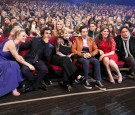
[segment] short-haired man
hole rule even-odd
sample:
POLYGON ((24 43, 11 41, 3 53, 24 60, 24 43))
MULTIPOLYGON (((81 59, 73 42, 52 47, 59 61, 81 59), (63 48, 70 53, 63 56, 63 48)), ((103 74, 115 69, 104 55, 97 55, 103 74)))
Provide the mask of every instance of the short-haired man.
POLYGON ((78 61, 80 63, 83 65, 84 76, 86 80, 85 79, 84 86, 88 88, 89 86, 90 88, 90 85, 88 81, 89 65, 90 64, 92 64, 94 69, 93 68, 94 72, 94 76, 96 80, 95 84, 100 88, 103 88, 104 87, 102 83, 101 84, 101 80, 100 65, 99 60, 97 60, 94 56, 98 53, 98 49, 93 39, 88 37, 88 30, 87 26, 82 26, 81 28, 80 26, 79 32, 80 30, 80 34, 81 36, 75 39, 72 46, 72 52, 77 55, 78 55, 79 58, 78 61))
POLYGON ((130 31, 129 33, 129 28, 126 26, 122 26, 120 30, 120 35, 119 35, 115 37, 116 47, 117 48, 116 52, 118 55, 119 59, 125 62, 128 62, 131 67, 131 68, 133 71, 135 75, 135 37, 131 36, 130 31))
POLYGON ((96 24, 97 23, 93 22, 91 23, 90 23, 89 27, 88 36, 93 38, 94 39, 97 37, 98 33, 96 30, 96 24))
MULTIPOLYGON (((32 83, 32 86, 28 88, 24 89, 24 93, 25 92, 33 90, 36 90, 41 87, 41 83, 43 80, 43 79, 46 75, 46 70, 48 61, 50 57, 51 52, 51 48, 49 42, 49 38, 50 38, 52 33, 51 29, 46 27, 46 28, 43 29, 41 33, 42 37, 38 38, 36 37, 31 40, 30 41, 26 43, 21 45, 20 48, 20 50, 25 50, 29 49, 30 50, 27 55, 26 53, 25 60, 34 66, 38 71, 37 79, 34 79, 34 77, 32 73, 28 67, 24 65, 22 67, 22 73, 24 77, 32 83)), ((42 85, 42 88, 46 89, 45 85, 42 85)))

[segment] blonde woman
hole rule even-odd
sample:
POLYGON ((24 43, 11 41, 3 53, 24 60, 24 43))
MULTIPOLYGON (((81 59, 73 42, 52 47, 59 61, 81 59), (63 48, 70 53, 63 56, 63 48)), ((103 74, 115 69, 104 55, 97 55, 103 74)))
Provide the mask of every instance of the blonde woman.
POLYGON ((19 65, 17 62, 18 62, 27 66, 32 70, 36 69, 34 68, 35 67, 25 61, 23 58, 23 57, 20 56, 17 51, 18 51, 19 45, 21 42, 25 42, 26 38, 26 34, 24 30, 20 28, 17 29, 19 30, 16 30, 13 36, 14 36, 14 39, 8 39, 0 44, 0 97, 11 92, 15 96, 19 96, 20 94, 17 90, 17 88, 22 81, 23 81, 23 77, 22 77, 19 65))

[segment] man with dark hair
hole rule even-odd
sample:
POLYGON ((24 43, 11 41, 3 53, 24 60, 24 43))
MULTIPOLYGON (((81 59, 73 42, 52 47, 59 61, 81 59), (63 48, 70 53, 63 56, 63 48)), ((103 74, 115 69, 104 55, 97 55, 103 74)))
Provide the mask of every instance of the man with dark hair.
POLYGON ((131 68, 133 71, 135 75, 135 37, 131 36, 130 31, 129 33, 129 28, 126 26, 122 26, 120 30, 120 36, 119 34, 116 38, 115 36, 116 48, 116 52, 118 55, 119 59, 125 62, 128 62, 131 67, 131 68))
POLYGON ((81 35, 81 36, 76 39, 75 40, 73 43, 72 48, 72 52, 77 55, 79 56, 77 57, 79 57, 77 61, 83 65, 84 76, 86 80, 84 83, 84 85, 87 89, 88 87, 89 89, 90 85, 88 81, 89 65, 90 64, 92 64, 94 69, 93 68, 94 72, 94 76, 96 80, 95 84, 100 88, 105 89, 102 83, 101 84, 101 80, 100 65, 99 60, 97 60, 94 56, 98 53, 98 49, 93 39, 88 37, 88 30, 87 26, 81 26, 79 30, 81 35))
POLYGON ((98 32, 96 30, 96 24, 97 23, 93 22, 91 23, 90 23, 89 27, 88 36, 93 38, 94 40, 97 36, 98 32))
MULTIPOLYGON (((51 36, 52 32, 50 28, 44 28, 41 33, 42 37, 40 38, 36 38, 36 37, 34 38, 28 42, 24 44, 23 43, 20 47, 20 50, 25 50, 30 49, 30 50, 27 55, 26 53, 25 60, 33 65, 38 71, 37 79, 34 79, 34 77, 32 73, 28 67, 24 65, 22 65, 22 73, 26 79, 30 81, 32 85, 31 87, 24 89, 24 93, 25 92, 33 90, 36 90, 41 87, 41 83, 43 80, 43 79, 46 75, 46 70, 48 62, 48 61, 50 58, 51 51, 51 47, 49 43, 49 39, 51 36)), ((45 85, 42 85, 42 88, 46 89, 45 85)))

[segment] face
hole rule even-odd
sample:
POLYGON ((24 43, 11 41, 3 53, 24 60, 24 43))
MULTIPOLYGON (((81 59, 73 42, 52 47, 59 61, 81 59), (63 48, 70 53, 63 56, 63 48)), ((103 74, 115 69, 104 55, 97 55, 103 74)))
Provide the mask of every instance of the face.
POLYGON ((45 30, 44 33, 43 37, 46 38, 50 38, 51 36, 51 31, 49 30, 45 30))
POLYGON ((117 18, 116 22, 119 26, 122 22, 121 18, 117 18))
POLYGON ((52 24, 55 25, 56 23, 56 19, 52 19, 52 24))
POLYGON ((45 20, 44 19, 40 19, 40 23, 43 24, 45 24, 45 20))
POLYGON ((127 28, 123 28, 121 32, 121 36, 125 39, 127 39, 129 37, 129 33, 130 34, 128 29, 127 28))
POLYGON ((104 29, 101 33, 101 34, 103 38, 107 38, 109 35, 109 30, 108 29, 104 29))
POLYGON ((65 30, 63 35, 64 39, 69 39, 70 35, 71 35, 69 31, 67 30, 65 30))
POLYGON ((113 30, 113 28, 110 24, 109 29, 111 33, 113 30))
POLYGON ((86 28, 82 29, 81 34, 81 35, 83 38, 87 38, 88 34, 88 30, 89 29, 86 28))
POLYGON ((18 40, 23 43, 26 41, 27 35, 23 30, 21 33, 20 31, 20 33, 17 37, 18 40))
POLYGON ((57 22, 57 29, 60 30, 62 29, 62 23, 61 22, 57 22))
POLYGON ((68 20, 65 25, 66 27, 70 27, 70 22, 68 20))
POLYGON ((94 24, 90 24, 90 29, 91 31, 95 31, 96 27, 94 24))
POLYGON ((18 21, 16 19, 12 19, 11 21, 11 25, 12 25, 18 21))
POLYGON ((11 21, 7 18, 5 18, 5 24, 9 24, 10 22, 11 21))

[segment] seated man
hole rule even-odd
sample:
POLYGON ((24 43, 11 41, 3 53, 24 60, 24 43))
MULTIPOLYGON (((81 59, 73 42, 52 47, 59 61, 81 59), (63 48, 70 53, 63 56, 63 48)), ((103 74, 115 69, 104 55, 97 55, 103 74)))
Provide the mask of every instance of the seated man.
POLYGON ((116 52, 118 55, 119 59, 125 62, 128 62, 131 67, 131 68, 133 71, 135 75, 135 37, 131 36, 130 31, 129 33, 129 28, 126 26, 122 26, 120 30, 120 35, 116 36, 115 38, 116 46, 116 50, 117 48, 116 52))
MULTIPOLYGON (((51 51, 50 45, 49 42, 49 38, 51 37, 52 31, 51 32, 50 28, 44 28, 41 33, 42 35, 42 37, 40 38, 36 38, 36 37, 24 44, 20 45, 20 50, 25 50, 30 49, 30 50, 27 55, 26 53, 25 60, 34 66, 38 71, 37 79, 34 79, 34 77, 31 71, 27 66, 23 65, 22 68, 22 72, 23 76, 31 82, 32 86, 28 88, 25 89, 24 92, 33 91, 31 90, 36 90, 41 87, 41 81, 42 83, 44 76, 45 78, 46 72, 47 64, 50 57, 51 51)), ((45 85, 42 85, 42 87, 45 91, 46 89, 45 85)))
POLYGON ((81 26, 79 30, 81 35, 80 37, 76 38, 74 42, 73 43, 72 48, 72 52, 77 55, 79 56, 77 57, 79 57, 77 61, 83 65, 84 76, 86 80, 84 83, 84 85, 86 88, 91 86, 90 85, 88 81, 88 80, 89 64, 93 64, 94 70, 94 76, 96 80, 96 86, 100 87, 98 88, 103 88, 103 83, 102 85, 101 80, 100 65, 99 60, 97 60, 94 56, 98 53, 98 49, 95 43, 92 38, 89 38, 88 35, 88 30, 87 26, 81 26))

